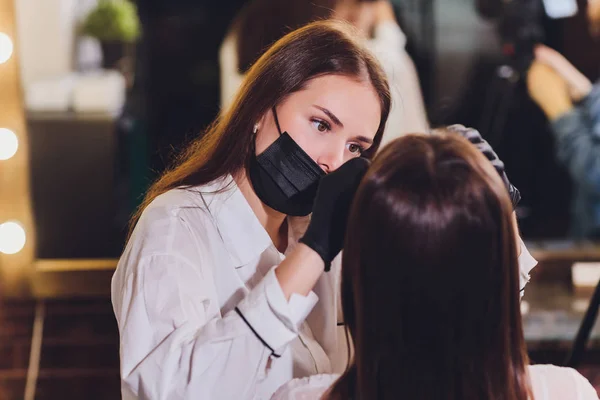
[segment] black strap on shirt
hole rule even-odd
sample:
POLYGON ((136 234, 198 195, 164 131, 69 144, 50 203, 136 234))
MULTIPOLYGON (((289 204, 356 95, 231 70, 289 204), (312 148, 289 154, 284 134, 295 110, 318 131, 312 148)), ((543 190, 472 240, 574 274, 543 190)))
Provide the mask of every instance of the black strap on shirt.
POLYGON ((271 352, 271 356, 275 357, 280 359, 281 355, 276 354, 274 349, 261 337, 248 321, 237 307, 235 307, 235 310, 242 319, 254 334, 264 346, 268 348, 271 352))

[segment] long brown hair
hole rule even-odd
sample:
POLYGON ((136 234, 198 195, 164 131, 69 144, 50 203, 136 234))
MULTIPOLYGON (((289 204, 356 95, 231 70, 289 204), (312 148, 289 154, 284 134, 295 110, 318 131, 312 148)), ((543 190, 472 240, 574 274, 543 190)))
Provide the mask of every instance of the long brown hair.
POLYGON ((390 95, 388 83, 381 67, 371 54, 361 45, 357 35, 348 24, 335 21, 323 21, 310 24, 288 34, 278 41, 252 66, 232 104, 208 129, 206 133, 191 144, 180 157, 178 162, 161 176, 150 188, 142 204, 132 219, 130 233, 144 208, 158 196, 176 187, 188 187, 205 184, 225 176, 238 174, 246 168, 253 155, 255 137, 252 133, 253 125, 266 113, 292 93, 302 90, 310 79, 325 75, 344 75, 358 80, 370 82, 379 97, 381 110, 381 120, 372 145, 363 156, 371 158, 378 149, 390 108, 390 95))
POLYGON ((352 339, 355 354, 347 370, 332 388, 326 399, 348 399, 493 400, 526 400, 531 391, 526 369, 528 361, 521 323, 516 233, 512 220, 512 209, 507 192, 491 164, 466 140, 454 134, 439 132, 429 135, 409 135, 388 144, 376 158, 358 190, 351 212, 343 256, 342 281, 342 305, 347 328, 352 339))

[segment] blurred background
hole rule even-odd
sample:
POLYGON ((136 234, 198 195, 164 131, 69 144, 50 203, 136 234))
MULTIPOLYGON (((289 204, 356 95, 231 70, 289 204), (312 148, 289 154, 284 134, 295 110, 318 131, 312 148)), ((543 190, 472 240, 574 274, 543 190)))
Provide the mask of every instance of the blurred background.
MULTIPOLYGON (((124 244, 128 220, 152 180, 169 165, 177 151, 206 127, 228 103, 245 71, 267 45, 291 29, 315 19, 339 16, 343 7, 358 7, 359 0, 219 0, 0 0, 0 271, 3 305, 0 310, 0 399, 44 399, 67 398, 108 399, 119 398, 118 335, 110 303, 110 278, 124 244)), ((511 180, 524 196, 517 212, 523 237, 540 264, 534 271, 523 304, 526 334, 532 361, 562 363, 572 344, 600 275, 600 235, 584 237, 571 235, 574 183, 567 167, 558 160, 555 140, 543 111, 528 97, 525 78, 532 44, 539 41, 560 52, 591 81, 597 81, 600 70, 600 41, 594 34, 597 21, 590 17, 588 0, 512 0, 509 7, 499 0, 389 0, 394 22, 399 28, 398 40, 388 39, 380 57, 397 53, 407 72, 402 75, 397 98, 418 102, 431 126, 458 123, 478 128, 504 161, 511 180)), ((600 388, 600 327, 596 327, 579 368, 600 388)), ((353 23, 362 25, 373 41, 383 32, 377 26, 390 15, 363 21, 354 13, 353 23)))

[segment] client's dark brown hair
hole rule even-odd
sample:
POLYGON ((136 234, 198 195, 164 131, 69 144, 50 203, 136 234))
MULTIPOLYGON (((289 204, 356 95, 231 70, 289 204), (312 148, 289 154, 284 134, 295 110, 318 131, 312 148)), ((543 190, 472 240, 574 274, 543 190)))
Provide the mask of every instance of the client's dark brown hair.
POLYGON ((490 162, 462 137, 441 130, 430 135, 409 135, 396 140, 384 148, 374 161, 359 189, 352 207, 343 256, 342 281, 342 308, 355 352, 346 371, 324 398, 331 399, 510 400, 526 400, 531 391, 526 368, 528 361, 521 322, 516 227, 512 218, 512 207, 505 187, 490 162))

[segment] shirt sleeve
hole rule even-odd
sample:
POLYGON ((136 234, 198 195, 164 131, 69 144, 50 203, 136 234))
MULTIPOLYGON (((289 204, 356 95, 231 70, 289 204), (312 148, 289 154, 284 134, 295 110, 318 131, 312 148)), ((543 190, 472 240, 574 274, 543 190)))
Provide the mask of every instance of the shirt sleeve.
MULTIPOLYGON (((575 107, 551 123, 551 127, 556 141, 556 153, 558 160, 566 166, 572 179, 578 184, 586 188, 589 192, 600 194, 600 123, 598 127, 598 134, 594 134, 594 128, 590 119, 585 110, 580 107, 575 107)), ((596 120, 600 120, 600 99, 598 105, 596 120)), ((587 99, 583 102, 593 103, 593 99, 587 99)))
POLYGON ((319 299, 313 291, 306 297, 294 293, 288 303, 274 272, 275 268, 272 268, 257 287, 255 287, 237 307, 238 313, 255 333, 266 342, 265 346, 278 356, 281 352, 277 350, 282 348, 297 336, 300 325, 306 318, 319 299), (264 289, 256 291, 262 285, 264 289))
POLYGON ((600 137, 600 83, 596 83, 592 88, 591 92, 584 98, 582 102, 582 106, 591 122, 592 122, 592 132, 596 137, 600 137))
MULTIPOLYGON (((112 282, 112 299, 120 334, 121 375, 123 399, 191 399, 240 399, 253 398, 257 383, 265 378, 267 361, 274 354, 279 356, 297 335, 299 326, 318 300, 313 292, 307 297, 296 295, 287 303, 273 269, 228 313, 221 315, 216 287, 211 271, 219 266, 206 265, 213 259, 209 256, 183 254, 176 251, 139 257, 136 253, 125 250, 112 282)), ((193 248, 185 243, 192 243, 189 238, 181 237, 173 241, 178 249, 193 248)))

